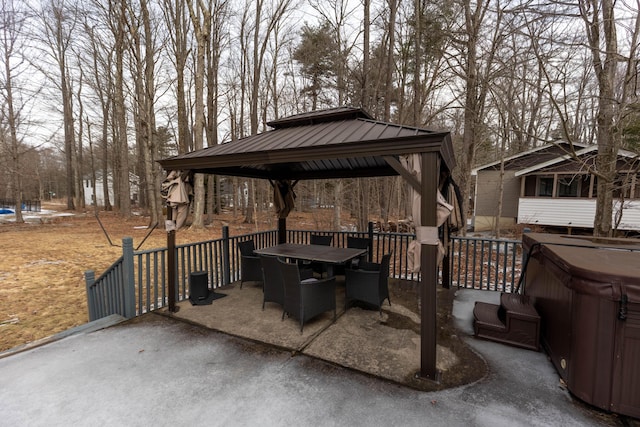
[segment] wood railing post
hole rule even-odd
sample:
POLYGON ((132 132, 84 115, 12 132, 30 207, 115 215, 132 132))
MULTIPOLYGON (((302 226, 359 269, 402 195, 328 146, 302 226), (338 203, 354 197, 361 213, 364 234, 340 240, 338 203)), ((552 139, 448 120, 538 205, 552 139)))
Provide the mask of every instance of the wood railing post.
POLYGON ((230 284, 230 251, 229 226, 223 226, 222 231, 222 252, 223 258, 222 262, 223 280, 223 285, 227 285, 230 284))
POLYGON ((129 319, 135 317, 136 313, 135 300, 135 280, 133 254, 133 239, 130 237, 126 237, 122 239, 123 257, 123 284, 124 308, 123 306, 124 311, 123 316, 129 319))
POLYGON ((444 243, 445 254, 441 263, 442 273, 442 287, 448 289, 451 287, 451 277, 450 262, 451 250, 450 229, 447 222, 443 225, 444 243))
POLYGON ((374 229, 374 225, 372 221, 368 222, 368 238, 370 243, 369 246, 371 249, 368 253, 368 262, 372 262, 373 258, 373 243, 374 229))
POLYGON ((95 291, 92 288, 95 283, 95 273, 92 269, 85 272, 85 277, 87 300, 89 321, 97 320, 96 305, 95 291))

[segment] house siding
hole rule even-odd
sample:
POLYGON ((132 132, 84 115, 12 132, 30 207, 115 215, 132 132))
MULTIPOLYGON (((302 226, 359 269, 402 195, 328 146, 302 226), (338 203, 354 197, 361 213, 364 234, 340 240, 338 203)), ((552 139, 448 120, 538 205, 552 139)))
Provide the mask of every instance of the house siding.
MULTIPOLYGON (((482 173, 478 173, 477 178, 473 227, 475 231, 486 231, 494 228, 499 198, 500 171, 496 170, 483 170, 482 173)), ((515 170, 506 170, 503 179, 504 187, 502 213, 499 222, 501 228, 505 228, 515 226, 518 208, 518 199, 520 195, 520 178, 514 176, 515 170)))
MULTIPOLYGON (((475 212, 477 216, 496 216, 499 196, 500 172, 488 170, 478 174, 475 212)), ((515 218, 518 213, 518 199, 520 195, 520 179, 514 176, 515 171, 505 171, 504 180, 504 191, 503 198, 502 217, 515 218)))
MULTIPOLYGON (((593 228, 596 209, 596 199, 548 198, 519 198, 518 223, 541 225, 586 228, 593 228)), ((640 230, 640 200, 625 201, 622 221, 617 229, 624 230, 640 230)), ((614 217, 619 208, 619 203, 614 201, 614 217)))

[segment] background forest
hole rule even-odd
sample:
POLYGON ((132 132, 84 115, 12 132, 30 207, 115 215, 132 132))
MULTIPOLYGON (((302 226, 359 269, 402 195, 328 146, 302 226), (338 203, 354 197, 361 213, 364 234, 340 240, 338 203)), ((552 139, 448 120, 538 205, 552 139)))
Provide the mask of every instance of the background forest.
MULTIPOLYGON (((267 130, 267 121, 302 112, 347 105, 360 107, 379 120, 452 132, 458 164, 455 174, 468 210, 472 167, 558 139, 597 145, 598 205, 594 234, 607 235, 611 230, 611 198, 617 148, 639 151, 640 109, 638 98, 640 0, 511 1, 503 0, 78 0, 0 0, 0 198, 16 200, 66 198, 68 210, 85 209, 85 192, 92 191, 90 200, 103 200, 104 208, 128 217, 137 206, 155 223, 163 221, 160 186, 165 174, 155 161, 164 157, 230 141, 267 130)), ((407 216, 403 183, 395 177, 375 180, 316 181, 300 183, 296 188, 300 208, 322 206, 335 209, 334 227, 339 227, 342 207, 360 219, 359 229, 374 217, 382 223, 407 216)), ((266 182, 197 175, 194 179, 193 227, 202 227, 223 207, 240 210, 250 223, 257 210, 269 209, 272 188, 266 182)))

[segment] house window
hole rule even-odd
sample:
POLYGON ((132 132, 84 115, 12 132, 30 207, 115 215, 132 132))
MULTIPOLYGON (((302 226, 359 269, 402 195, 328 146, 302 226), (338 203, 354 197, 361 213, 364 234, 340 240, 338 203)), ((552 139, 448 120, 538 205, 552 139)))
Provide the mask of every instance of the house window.
POLYGON ((631 174, 619 174, 614 182, 613 195, 614 198, 619 198, 622 196, 625 198, 633 198, 634 191, 638 184, 634 178, 637 178, 631 174))
POLYGON ((524 196, 527 197, 532 197, 536 196, 536 189, 537 181, 536 176, 526 176, 524 179, 524 196))
POLYGON ((576 177, 572 176, 560 176, 558 178, 557 197, 578 197, 579 181, 576 177))
POLYGON ((589 198, 590 186, 591 176, 589 175, 582 175, 581 179, 580 192, 580 197, 585 198, 589 198))
POLYGON ((537 197, 553 197, 553 187, 554 177, 538 177, 538 192, 537 197))

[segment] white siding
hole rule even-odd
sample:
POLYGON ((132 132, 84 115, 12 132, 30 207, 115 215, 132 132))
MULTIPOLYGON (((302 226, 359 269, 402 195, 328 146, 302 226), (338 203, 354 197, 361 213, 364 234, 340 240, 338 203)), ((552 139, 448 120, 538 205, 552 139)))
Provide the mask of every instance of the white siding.
MULTIPOLYGON (((84 179, 84 188, 85 206, 93 206, 93 201, 92 199, 93 195, 93 189, 92 184, 90 179, 84 179)), ((96 190, 97 206, 104 206, 104 196, 103 183, 102 178, 98 177, 96 180, 96 190)), ((110 202, 113 203, 114 201, 114 197, 112 180, 109 177, 108 183, 108 187, 110 202)))
MULTIPOLYGON (((640 230, 640 199, 633 199, 635 200, 626 201, 623 206, 622 220, 618 228, 622 230, 640 230)), ((613 220, 615 225, 615 214, 619 209, 620 204, 616 201, 614 204, 614 218, 613 220)))
MULTIPOLYGON (((519 198, 518 223, 570 227, 577 227, 592 228, 596 209, 596 199, 554 198, 519 198)), ((618 229, 623 230, 640 230, 640 200, 625 201, 622 220, 618 229)), ((615 201, 614 208, 614 222, 616 213, 620 204, 615 201)))

